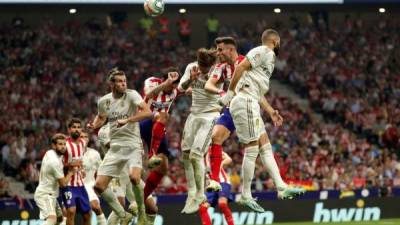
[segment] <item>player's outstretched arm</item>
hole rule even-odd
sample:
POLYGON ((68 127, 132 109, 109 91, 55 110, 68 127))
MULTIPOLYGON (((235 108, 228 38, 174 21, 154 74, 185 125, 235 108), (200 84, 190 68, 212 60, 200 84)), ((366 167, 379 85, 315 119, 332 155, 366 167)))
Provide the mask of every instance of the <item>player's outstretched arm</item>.
POLYGON ((222 72, 221 66, 216 66, 212 72, 211 75, 207 81, 204 88, 207 91, 216 94, 222 94, 223 92, 224 91, 220 89, 216 86, 221 76, 221 72, 222 72))
POLYGON ((123 126, 129 122, 136 122, 149 118, 151 118, 153 115, 151 110, 147 103, 143 101, 139 104, 138 105, 138 109, 139 109, 137 113, 133 115, 126 119, 123 119, 117 120, 118 126, 119 127, 123 126))
POLYGON ((179 79, 179 73, 175 72, 169 72, 168 75, 168 80, 167 78, 164 82, 152 89, 147 93, 144 94, 146 94, 146 98, 149 99, 154 98, 152 97, 156 96, 162 91, 168 88, 170 88, 173 84, 173 83, 179 79))
POLYGON ((283 122, 283 119, 278 110, 275 110, 269 103, 265 97, 264 95, 260 100, 260 102, 259 102, 262 109, 270 116, 272 121, 273 121, 274 126, 281 126, 283 122))

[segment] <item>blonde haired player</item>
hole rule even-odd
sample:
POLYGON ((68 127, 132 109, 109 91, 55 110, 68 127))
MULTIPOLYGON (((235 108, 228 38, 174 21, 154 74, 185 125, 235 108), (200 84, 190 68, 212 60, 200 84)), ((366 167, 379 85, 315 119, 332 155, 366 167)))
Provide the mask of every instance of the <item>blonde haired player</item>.
POLYGON ((280 38, 278 32, 272 29, 268 29, 263 32, 261 39, 262 45, 249 51, 245 58, 235 69, 227 94, 220 99, 220 102, 225 105, 230 101, 230 110, 236 129, 237 134, 240 142, 244 144, 245 150, 242 167, 242 194, 239 203, 244 205, 258 212, 262 212, 265 210, 252 198, 251 189, 251 184, 254 174, 256 157, 260 154, 262 160, 273 180, 278 190, 278 197, 283 198, 292 198, 305 192, 303 188, 292 187, 283 182, 280 176, 279 169, 274 158, 271 145, 268 136, 264 131, 264 123, 262 119, 259 104, 268 109, 270 115, 275 116, 280 113, 273 109, 265 100, 264 95, 269 89, 270 78, 274 69, 275 59, 280 46, 280 38))
POLYGON ((146 225, 146 217, 144 205, 143 190, 143 185, 141 181, 143 147, 138 122, 146 118, 150 118, 152 114, 149 107, 143 100, 139 93, 133 90, 127 89, 127 82, 125 73, 119 69, 114 69, 109 72, 109 81, 112 92, 99 99, 98 104, 98 113, 93 122, 88 124, 88 128, 95 129, 99 128, 108 120, 110 127, 110 148, 98 170, 95 187, 95 191, 105 200, 121 219, 121 224, 126 225, 131 221, 132 214, 124 210, 111 190, 107 188, 112 178, 119 177, 129 160, 129 174, 138 207, 138 220, 137 225, 146 225))
POLYGON ((72 168, 68 171, 66 176, 64 176, 62 158, 66 150, 66 139, 65 135, 61 134, 55 134, 51 139, 51 149, 47 151, 43 158, 40 171, 39 184, 35 191, 34 195, 34 199, 40 211, 40 219, 46 220, 41 225, 52 225, 59 224, 63 221, 62 212, 60 206, 58 205, 57 198, 59 194, 59 187, 66 187, 68 181, 73 175, 75 171, 72 168))
POLYGON ((188 197, 182 213, 194 213, 199 209, 199 205, 206 200, 204 193, 205 175, 204 156, 208 149, 211 139, 211 133, 215 120, 219 115, 221 107, 218 103, 219 94, 210 93, 204 89, 206 83, 208 79, 210 71, 216 62, 216 51, 202 48, 197 51, 197 61, 189 64, 186 68, 185 72, 179 84, 178 89, 181 92, 185 92, 190 86, 192 90, 192 101, 191 112, 186 121, 184 127, 182 144, 183 160, 186 178, 188 182, 188 197))

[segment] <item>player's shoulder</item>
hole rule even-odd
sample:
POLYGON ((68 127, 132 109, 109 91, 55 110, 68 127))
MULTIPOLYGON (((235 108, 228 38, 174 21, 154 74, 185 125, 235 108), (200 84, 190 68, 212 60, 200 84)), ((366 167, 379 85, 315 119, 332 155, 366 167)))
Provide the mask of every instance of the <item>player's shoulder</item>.
POLYGON ((126 92, 127 95, 130 96, 137 95, 141 95, 138 93, 139 92, 133 89, 127 89, 126 92))
POLYGON ((103 102, 111 99, 112 97, 112 92, 109 93, 99 98, 98 102, 103 102))
POLYGON ((45 162, 51 164, 55 164, 60 162, 60 156, 57 154, 55 150, 51 149, 49 149, 45 154, 45 156, 43 158, 43 162, 45 162))

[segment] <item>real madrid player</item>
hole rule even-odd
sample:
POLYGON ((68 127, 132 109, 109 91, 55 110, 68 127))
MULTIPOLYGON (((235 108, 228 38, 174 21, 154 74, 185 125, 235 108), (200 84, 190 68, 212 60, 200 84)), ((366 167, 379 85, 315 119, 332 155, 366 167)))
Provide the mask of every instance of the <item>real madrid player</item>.
POLYGON ((73 166, 69 169, 66 176, 64 176, 62 159, 64 154, 66 151, 66 137, 62 134, 55 134, 51 139, 51 149, 46 152, 43 158, 40 171, 39 184, 34 194, 34 199, 40 211, 40 219, 44 220, 43 225, 51 225, 60 224, 63 219, 61 208, 58 204, 57 199, 60 187, 66 187, 67 183, 74 173, 73 166))
POLYGON ((208 149, 211 139, 211 132, 215 120, 219 115, 221 107, 218 103, 219 94, 210 93, 204 89, 206 83, 209 77, 209 73, 217 59, 215 50, 201 48, 197 52, 197 61, 188 65, 178 87, 179 92, 185 92, 190 86, 192 90, 192 101, 191 112, 186 121, 184 127, 182 144, 183 160, 185 171, 185 175, 188 182, 188 197, 182 213, 194 213, 199 209, 199 205, 206 200, 204 193, 205 175, 204 156, 208 149))
MULTIPOLYGON (((220 99, 221 104, 228 104, 230 101, 230 109, 238 137, 240 142, 244 144, 245 150, 242 167, 242 193, 240 203, 258 212, 262 212, 265 210, 252 198, 251 189, 251 184, 254 174, 256 157, 260 154, 263 164, 267 166, 268 171, 274 181, 278 191, 278 196, 282 198, 292 198, 305 192, 303 188, 292 187, 283 182, 280 176, 280 172, 273 155, 272 148, 268 135, 264 132, 264 123, 261 117, 260 108, 260 102, 262 102, 265 94, 269 89, 270 78, 274 69, 275 59, 280 46, 280 36, 276 30, 268 29, 263 32, 261 39, 262 45, 249 51, 244 60, 235 69, 227 94, 220 99)), ((270 114, 275 114, 280 113, 270 107, 270 114)), ((261 104, 269 105, 266 101, 261 104)))
POLYGON ((127 225, 132 218, 132 214, 126 212, 120 204, 111 190, 107 188, 112 178, 119 177, 129 160, 129 170, 130 178, 138 207, 138 225, 144 225, 146 221, 143 192, 143 186, 141 180, 143 145, 140 135, 139 124, 138 122, 152 116, 151 110, 136 91, 127 89, 126 75, 123 71, 116 69, 112 69, 109 73, 109 80, 112 92, 99 99, 98 104, 98 113, 93 122, 88 124, 88 128, 95 129, 100 128, 107 120, 110 124, 110 149, 106 154, 103 161, 98 170, 95 187, 95 191, 105 200, 121 219, 121 225, 127 225))

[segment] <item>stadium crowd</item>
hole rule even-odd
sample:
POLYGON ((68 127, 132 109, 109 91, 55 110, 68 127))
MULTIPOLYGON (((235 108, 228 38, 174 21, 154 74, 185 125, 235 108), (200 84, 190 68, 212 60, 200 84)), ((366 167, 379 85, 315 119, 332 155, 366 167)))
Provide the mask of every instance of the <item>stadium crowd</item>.
MULTIPOLYGON (((378 28, 358 20, 347 19, 345 24, 330 26, 329 30, 316 28, 311 25, 301 26, 296 22, 289 30, 281 26, 282 42, 282 52, 277 63, 274 77, 290 84, 303 97, 310 101, 311 108, 304 112, 289 99, 271 93, 268 97, 272 106, 280 110, 285 122, 282 127, 274 127, 268 122, 266 126, 283 176, 290 183, 301 184, 311 189, 334 189, 347 190, 366 187, 385 187, 400 186, 399 137, 400 113, 400 84, 398 64, 400 59, 398 48, 395 44, 400 40, 393 27, 400 25, 381 22, 378 28), (319 121, 314 118, 314 112, 322 113, 326 121, 319 121), (393 28, 380 32, 384 26, 393 28)), ((158 74, 167 66, 178 65, 183 72, 185 65, 194 59, 194 51, 179 42, 165 36, 149 35, 138 27, 133 30, 125 26, 103 26, 92 21, 87 23, 70 22, 62 26, 53 25, 49 20, 36 27, 10 26, 0 25, 0 80, 1 90, 0 141, 2 173, 25 183, 28 191, 33 192, 38 180, 38 170, 41 158, 48 147, 50 134, 65 130, 65 123, 72 115, 87 120, 93 119, 97 98, 107 92, 105 76, 108 70, 117 65, 128 74, 128 87, 141 90, 145 78, 151 75, 158 74)), ((186 191, 185 177, 180 158, 180 142, 183 125, 188 114, 190 98, 182 97, 172 105, 171 119, 167 131, 171 149, 170 172, 157 191, 164 193, 181 193, 186 191)), ((260 41, 254 39, 269 24, 263 19, 256 24, 239 27, 221 26, 220 35, 231 34, 239 40, 239 50, 244 53, 260 41)), ((226 170, 231 174, 231 181, 235 192, 239 189, 242 149, 233 135, 225 144, 225 150, 232 156, 234 164, 226 170)), ((257 164, 254 190, 273 190, 273 185, 261 163, 257 164)), ((10 193, 7 182, 0 179, 0 197, 10 193)), ((92 135, 92 146, 96 146, 96 136, 92 135)))

